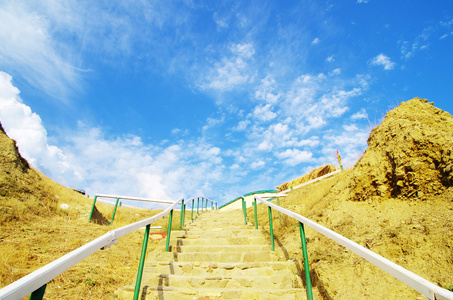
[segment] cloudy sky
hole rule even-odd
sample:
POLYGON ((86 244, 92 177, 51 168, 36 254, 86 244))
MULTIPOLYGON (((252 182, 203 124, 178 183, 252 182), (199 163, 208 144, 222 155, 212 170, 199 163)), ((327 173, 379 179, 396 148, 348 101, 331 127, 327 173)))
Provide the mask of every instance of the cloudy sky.
POLYGON ((379 124, 386 112, 406 100, 416 97, 427 98, 440 108, 453 113, 453 1, 389 0, 207 1, 187 0, 137 1, 34 1, 2 0, 0 4, 0 120, 8 135, 16 140, 21 153, 35 167, 62 184, 86 189, 89 194, 104 193, 167 199, 204 195, 223 204, 242 194, 256 190, 271 189, 285 181, 299 177, 312 168, 328 163, 338 164, 334 153, 339 150, 346 166, 352 166, 363 153, 370 130, 379 124))

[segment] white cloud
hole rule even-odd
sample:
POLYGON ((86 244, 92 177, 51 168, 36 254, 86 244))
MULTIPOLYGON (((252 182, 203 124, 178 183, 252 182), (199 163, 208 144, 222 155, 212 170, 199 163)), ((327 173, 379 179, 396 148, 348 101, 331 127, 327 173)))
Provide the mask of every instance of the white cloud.
POLYGON ((341 73, 341 69, 339 68, 337 68, 335 69, 330 72, 329 71, 329 76, 333 76, 340 75, 341 73))
POLYGON ((278 158, 284 160, 285 165, 294 166, 303 162, 307 162, 311 160, 312 158, 312 153, 308 151, 302 151, 298 149, 287 149, 286 151, 275 154, 278 158))
POLYGON ((320 39, 318 38, 316 38, 310 43, 314 45, 319 43, 320 41, 320 39))
POLYGON ((58 98, 64 98, 71 90, 80 88, 81 77, 79 69, 71 63, 71 54, 70 50, 66 48, 64 44, 56 42, 52 36, 52 32, 55 30, 54 25, 49 18, 27 7, 23 4, 16 3, 12 4, 7 2, 0 6, 0 65, 5 69, 9 69, 14 70, 14 74, 22 77, 37 89, 42 90, 52 96, 58 98))
POLYGON ((255 161, 251 163, 250 168, 253 169, 257 169, 261 168, 265 166, 265 162, 261 160, 257 161, 255 161))
POLYGON ((68 179, 78 180, 81 179, 80 174, 73 169, 70 165, 67 158, 61 149, 53 145, 48 145, 47 132, 42 124, 41 118, 36 113, 32 112, 31 108, 23 103, 19 95, 19 91, 12 83, 12 77, 8 74, 0 71, 0 120, 5 130, 9 137, 16 140, 20 152, 23 157, 27 159, 32 166, 41 170, 47 175, 50 175, 63 184, 67 183, 68 179))
POLYGON ((363 3, 367 3, 370 1, 368 0, 357 0, 357 3, 361 4, 363 3))
POLYGON ((231 44, 230 49, 232 56, 228 57, 223 57, 221 61, 214 63, 214 68, 210 69, 207 75, 204 75, 204 78, 199 86, 203 89, 213 90, 223 92, 237 88, 253 81, 255 76, 254 71, 250 67, 248 62, 252 59, 255 52, 254 48, 252 44, 247 43, 245 44, 231 44))
POLYGON ((363 107, 361 110, 351 116, 351 119, 355 120, 362 119, 367 119, 368 117, 368 115, 365 109, 363 107))
POLYGON ((343 125, 343 129, 348 132, 355 131, 359 130, 358 129, 358 127, 354 124, 350 124, 352 125, 343 125))
POLYGON ((276 84, 277 86, 275 79, 270 76, 268 76, 261 80, 261 82, 260 86, 256 89, 255 93, 255 97, 257 100, 261 100, 268 103, 274 104, 278 102, 281 97, 280 93, 276 91, 276 84))
POLYGON ((214 20, 217 26, 217 30, 220 31, 228 28, 229 27, 228 20, 225 18, 220 17, 218 13, 216 12, 214 12, 213 16, 213 20, 214 20))
POLYGON ((385 70, 391 70, 394 68, 395 64, 395 63, 390 60, 390 58, 382 53, 374 57, 370 62, 371 64, 377 66, 383 66, 385 70))
POLYGON ((328 62, 334 62, 335 60, 333 55, 326 58, 327 63, 328 62))
POLYGON ((277 115, 277 114, 271 110, 271 104, 267 104, 263 106, 256 106, 253 112, 254 117, 264 122, 270 121, 278 116, 277 115))

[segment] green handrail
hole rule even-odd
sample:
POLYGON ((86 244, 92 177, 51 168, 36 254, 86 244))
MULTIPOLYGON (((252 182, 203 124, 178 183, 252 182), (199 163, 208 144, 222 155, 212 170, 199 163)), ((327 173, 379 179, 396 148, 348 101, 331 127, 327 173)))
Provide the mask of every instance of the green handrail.
POLYGON ((113 213, 112 218, 110 224, 111 226, 112 224, 113 223, 116 212, 118 206, 119 200, 119 198, 116 198, 116 202, 113 213))
POLYGON ((183 223, 183 213, 184 215, 183 209, 184 205, 184 201, 183 199, 181 203, 180 218, 180 229, 182 229, 183 223))
POLYGON ((299 222, 299 225, 301 240, 303 254, 304 264, 305 276, 306 280, 307 296, 308 300, 312 300, 313 299, 312 286, 310 273, 309 266, 308 256, 306 240, 304 228, 304 224, 301 222, 299 222))
POLYGON ((273 226, 272 215, 272 211, 270 206, 268 206, 269 219, 270 229, 270 233, 271 241, 272 251, 275 251, 274 241, 273 226))
POLYGON ((257 203, 255 198, 254 201, 254 208, 255 224, 255 229, 258 229, 258 225, 257 210, 257 203))
POLYGON ((32 293, 31 294, 29 300, 42 300, 46 290, 47 284, 42 285, 40 288, 36 290, 32 293))
POLYGON ((95 195, 92 206, 89 218, 89 221, 88 221, 90 224, 94 210, 97 197, 97 195, 95 195))
POLYGON ((169 245, 170 241, 171 229, 172 222, 173 208, 170 212, 169 216, 169 220, 167 232, 166 250, 166 252, 169 252, 169 245))
MULTIPOLYGON (((142 277, 146 252, 148 241, 150 229, 150 225, 149 223, 146 227, 144 237, 141 254, 137 276, 133 300, 138 300, 139 295, 140 291, 140 288, 142 277)), ((173 211, 172 209, 171 212, 173 211)))
POLYGON ((246 226, 247 224, 247 220, 246 209, 246 205, 244 197, 242 197, 242 208, 244 216, 244 221, 246 226))

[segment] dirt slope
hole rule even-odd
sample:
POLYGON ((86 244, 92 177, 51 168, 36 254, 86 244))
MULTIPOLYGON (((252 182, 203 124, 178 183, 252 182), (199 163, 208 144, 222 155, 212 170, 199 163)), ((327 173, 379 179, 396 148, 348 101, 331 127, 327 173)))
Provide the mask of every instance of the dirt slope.
POLYGON ((353 200, 364 200, 374 196, 385 197, 409 197, 439 194, 452 185, 453 181, 453 119, 450 114, 435 107, 430 103, 419 98, 415 98, 409 101, 404 102, 398 107, 387 114, 382 124, 372 131, 368 140, 369 146, 364 155, 355 166, 352 173, 351 191, 353 200))

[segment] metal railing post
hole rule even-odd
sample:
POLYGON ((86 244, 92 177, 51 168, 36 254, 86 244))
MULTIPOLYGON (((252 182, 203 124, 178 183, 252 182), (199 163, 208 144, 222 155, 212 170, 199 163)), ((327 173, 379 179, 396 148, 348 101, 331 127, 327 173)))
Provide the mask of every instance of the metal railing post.
POLYGON ((275 251, 274 242, 273 226, 272 215, 272 210, 270 206, 268 206, 269 219, 270 229, 270 233, 271 241, 272 251, 275 251))
POLYGON ((183 213, 184 201, 183 199, 181 203, 180 218, 180 229, 182 229, 183 223, 183 213))
POLYGON ((186 205, 188 204, 184 204, 183 207, 184 207, 183 212, 183 226, 185 226, 185 219, 186 205))
POLYGON ((255 229, 258 229, 258 225, 257 210, 257 203, 255 198, 254 201, 254 208, 255 224, 255 229))
POLYGON ((169 216, 169 220, 167 234, 166 248, 166 252, 169 252, 169 245, 170 241, 171 229, 172 222, 173 208, 170 212, 169 216))
POLYGON ((301 239, 303 255, 304 263, 305 276, 306 280, 307 298, 310 300, 314 299, 313 298, 312 288, 310 272, 309 268, 308 255, 305 235, 304 226, 302 222, 299 222, 299 226, 301 239))
POLYGON ((92 206, 89 218, 89 222, 91 222, 92 217, 94 210, 97 197, 97 195, 95 195, 92 206))
POLYGON ((242 197, 242 208, 244 216, 245 225, 247 225, 247 220, 246 209, 246 205, 244 197, 242 197))
POLYGON ((116 212, 118 205, 119 201, 119 197, 118 199, 117 197, 116 202, 113 213, 112 218, 110 224, 111 226, 112 224, 113 223, 116 212))
POLYGON ((140 289, 143 271, 144 264, 145 260, 146 252, 148 241, 150 229, 150 225, 149 223, 146 227, 144 237, 141 254, 137 276, 134 293, 134 297, 133 298, 134 300, 138 300, 140 289))
POLYGON ((193 217, 194 207, 194 203, 195 199, 192 199, 192 203, 191 207, 192 205, 191 210, 191 221, 193 221, 193 217))
POLYGON ((33 292, 31 294, 29 300, 42 300, 45 293, 46 288, 47 284, 45 284, 33 292))
POLYGON ((197 216, 199 213, 199 198, 197 198, 197 216))

